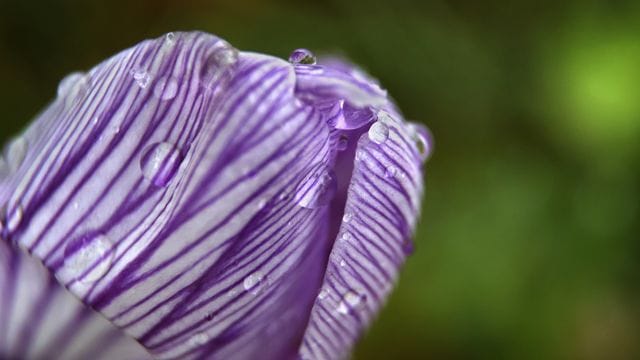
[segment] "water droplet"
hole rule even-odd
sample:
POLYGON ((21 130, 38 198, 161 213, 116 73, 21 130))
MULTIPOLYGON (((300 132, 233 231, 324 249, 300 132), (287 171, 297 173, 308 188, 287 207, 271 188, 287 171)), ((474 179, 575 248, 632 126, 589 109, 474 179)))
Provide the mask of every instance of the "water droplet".
POLYGON ((344 295, 337 308, 337 312, 341 314, 345 315, 354 310, 360 309, 363 306, 366 299, 364 295, 356 293, 356 292, 349 290, 344 295))
POLYGON ((343 259, 341 259, 339 263, 340 267, 345 267, 346 265, 346 261, 343 259))
POLYGON ((256 271, 245 278, 243 282, 243 288, 247 291, 255 295, 259 294, 264 290, 265 286, 264 275, 260 271, 256 271))
POLYGON ((258 209, 261 210, 265 208, 268 202, 268 200, 266 199, 261 199, 258 204, 258 209))
POLYGON ((378 144, 382 144, 388 139, 389 135, 389 130, 388 126, 384 123, 380 121, 376 121, 370 128, 368 134, 370 140, 378 144))
POLYGON ((201 71, 201 82, 206 87, 211 87, 214 83, 222 78, 225 74, 229 74, 230 71, 237 62, 239 57, 239 51, 224 40, 219 40, 213 47, 206 59, 203 67, 201 71))
POLYGON ((91 283, 100 279, 107 273, 111 266, 115 256, 114 245, 106 235, 99 233, 93 233, 80 238, 67 244, 64 253, 64 273, 68 273, 73 278, 83 283, 91 283))
POLYGON ((316 65, 316 58, 314 54, 310 51, 306 49, 297 49, 292 52, 289 57, 289 62, 296 65, 316 65))
POLYGON ((6 236, 16 231, 19 227, 22 222, 24 214, 23 209, 21 205, 16 205, 13 209, 9 210, 7 206, 0 213, 0 218, 2 225, 3 230, 2 231, 7 233, 6 236))
POLYGON ((203 331, 192 336, 189 340, 189 344, 192 346, 200 346, 206 344, 209 340, 209 336, 205 333, 203 331))
POLYGON ((162 78, 158 80, 154 88, 154 95, 161 100, 169 100, 173 99, 176 95, 178 90, 178 82, 174 77, 168 76, 162 78))
POLYGON ((343 222, 347 223, 351 221, 353 217, 353 214, 348 212, 346 212, 343 216, 343 222))
POLYGON ((151 76, 146 70, 138 68, 135 68, 130 71, 131 74, 134 79, 139 87, 143 89, 145 89, 148 85, 151 80, 151 76))
POLYGON ((395 166, 391 165, 387 167, 385 171, 385 177, 390 178, 396 177, 398 170, 395 166))
POLYGON ((339 151, 343 151, 347 149, 348 145, 348 137, 347 137, 343 135, 339 138, 337 145, 337 150, 339 151))
POLYGON ((361 161, 365 159, 366 155, 364 151, 362 150, 357 150, 355 156, 355 160, 357 161, 361 161))
POLYGON ((5 151, 4 157, 9 171, 12 172, 16 172, 22 164, 26 156, 28 148, 28 143, 24 137, 17 137, 10 142, 5 151))
POLYGON ((323 300, 327 298, 329 295, 330 291, 328 289, 322 288, 320 292, 319 292, 317 297, 319 300, 323 300))
POLYGON ((295 197, 297 203, 304 208, 313 209, 328 205, 335 195, 337 188, 336 178, 334 172, 330 169, 323 165, 316 165, 310 170, 297 187, 295 197))
POLYGON ((207 321, 211 321, 215 318, 214 317, 213 313, 206 313, 205 316, 205 320, 207 321))
POLYGON ((57 93, 58 97, 63 97, 67 96, 72 99, 77 97, 78 95, 82 96, 86 90, 89 84, 89 76, 84 73, 80 72, 74 72, 69 74, 61 80, 59 84, 57 89, 57 93))
POLYGON ((175 41, 176 36, 175 35, 173 32, 170 32, 165 35, 165 39, 167 42, 168 43, 172 45, 175 41))
POLYGON ((183 159, 181 153, 173 144, 166 142, 161 142, 149 146, 143 154, 140 163, 143 176, 150 181, 156 186, 163 187, 167 185, 175 175, 183 159))
POLYGON ((351 239, 352 235, 348 232, 344 232, 341 237, 342 240, 347 241, 351 239))

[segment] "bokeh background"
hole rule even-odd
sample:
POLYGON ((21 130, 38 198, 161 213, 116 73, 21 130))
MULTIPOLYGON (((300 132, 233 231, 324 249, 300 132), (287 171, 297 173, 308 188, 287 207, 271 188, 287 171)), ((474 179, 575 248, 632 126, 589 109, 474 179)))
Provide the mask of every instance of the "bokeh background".
POLYGON ((417 251, 409 260, 396 290, 378 320, 355 350, 354 359, 640 359, 640 226, 638 209, 640 185, 640 1, 546 0, 334 1, 199 0, 88 1, 0 0, 0 142, 20 130, 55 94, 58 80, 73 70, 86 69, 110 55, 145 38, 158 36, 168 31, 198 29, 218 34, 237 47, 287 57, 292 48, 307 47, 319 53, 335 51, 351 58, 380 79, 409 119, 426 123, 436 136, 436 151, 426 167, 427 187, 423 216, 416 237, 417 251))

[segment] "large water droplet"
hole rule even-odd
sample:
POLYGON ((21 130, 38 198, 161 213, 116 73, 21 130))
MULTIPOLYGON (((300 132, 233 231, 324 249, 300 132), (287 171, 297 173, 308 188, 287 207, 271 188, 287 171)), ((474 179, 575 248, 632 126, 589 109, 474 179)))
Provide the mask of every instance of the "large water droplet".
POLYGON ((159 79, 156 84, 154 88, 154 95, 161 100, 169 100, 173 99, 176 95, 178 90, 178 84, 177 80, 173 77, 169 76, 166 76, 159 79))
POLYGON ((176 174, 183 159, 181 152, 172 144, 167 142, 159 142, 148 147, 141 158, 140 164, 143 176, 153 184, 159 187, 163 187, 167 185, 176 174))
POLYGON ((212 86, 216 82, 222 78, 225 74, 229 74, 231 70, 238 61, 240 52, 224 40, 219 40, 215 45, 207 57, 201 71, 201 81, 204 86, 208 88, 212 86))
POLYGON ((135 68, 130 71, 130 73, 140 88, 144 89, 147 87, 151 80, 151 76, 146 70, 139 68, 135 68))
POLYGON ((388 139, 389 135, 389 129, 387 125, 381 121, 376 121, 370 128, 368 134, 370 140, 378 144, 382 144, 388 139))
POLYGON ((83 95, 86 91, 89 85, 89 77, 87 74, 80 72, 73 72, 68 75, 61 80, 59 84, 57 89, 57 93, 58 97, 63 97, 67 96, 72 99, 77 97, 83 95))
POLYGON ((306 49, 297 49, 292 52, 289 57, 289 62, 296 65, 315 65, 317 60, 314 54, 310 51, 306 49))
POLYGON ((83 283, 91 283, 100 279, 107 273, 111 266, 115 256, 114 245, 108 237, 101 233, 94 233, 82 237, 69 243, 65 248, 64 255, 64 273, 70 277, 83 283))
POLYGON ((313 209, 328 205, 333 198, 336 192, 337 186, 336 178, 334 172, 330 169, 323 165, 316 165, 309 171, 297 187, 295 197, 296 202, 301 206, 306 208, 313 209))
POLYGON ((342 299, 338 305, 337 310, 338 313, 345 315, 352 311, 360 309, 364 305, 366 298, 364 295, 355 292, 350 290, 343 295, 342 299))
POLYGON ((266 286, 265 277, 263 273, 259 271, 256 271, 245 278, 243 282, 243 288, 247 291, 255 295, 259 294, 264 290, 266 286))

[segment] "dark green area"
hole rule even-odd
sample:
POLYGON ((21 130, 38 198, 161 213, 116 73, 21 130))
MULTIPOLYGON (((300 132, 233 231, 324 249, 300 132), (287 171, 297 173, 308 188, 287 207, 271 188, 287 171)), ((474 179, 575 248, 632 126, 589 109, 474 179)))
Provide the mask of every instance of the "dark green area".
POLYGON ((274 3, 259 0, 141 1, 43 1, 2 0, 0 7, 0 74, 1 142, 21 129, 54 96, 58 80, 71 71, 89 68, 102 59, 145 38, 158 36, 168 31, 198 29, 218 34, 239 48, 287 57, 292 49, 303 46, 318 52, 339 52, 355 60, 381 80, 409 119, 426 123, 436 136, 436 150, 427 167, 427 187, 423 216, 416 238, 416 253, 409 260, 396 291, 355 354, 355 359, 640 359, 640 184, 640 3, 636 1, 467 0, 445 1, 281 1, 274 3))

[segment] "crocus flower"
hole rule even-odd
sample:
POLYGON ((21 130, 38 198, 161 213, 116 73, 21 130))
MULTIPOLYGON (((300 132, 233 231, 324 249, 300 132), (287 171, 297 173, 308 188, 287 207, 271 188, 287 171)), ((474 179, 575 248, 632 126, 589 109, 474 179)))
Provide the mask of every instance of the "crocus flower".
POLYGON ((295 50, 289 62, 256 53, 240 52, 212 34, 171 32, 162 38, 143 42, 108 59, 86 73, 72 73, 59 84, 58 95, 22 135, 9 142, 0 161, 0 356, 33 359, 175 359, 343 359, 384 303, 412 246, 410 239, 418 217, 423 186, 422 165, 430 150, 429 134, 422 127, 406 123, 384 90, 363 72, 340 60, 330 59, 317 65, 314 56, 306 50, 295 50))

